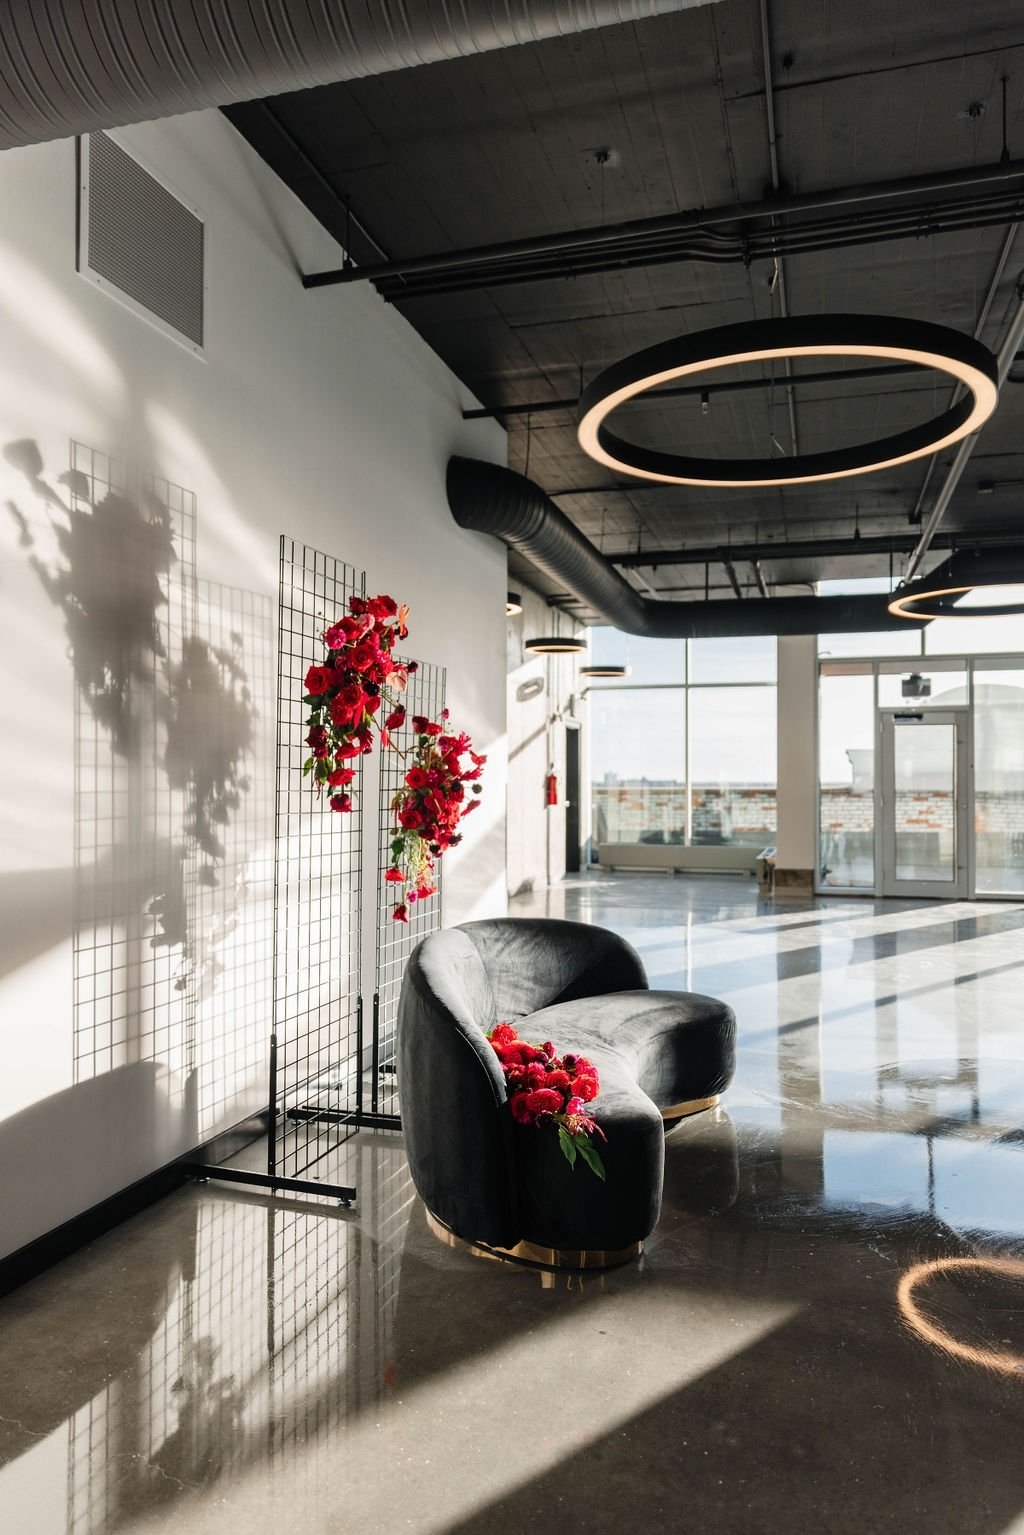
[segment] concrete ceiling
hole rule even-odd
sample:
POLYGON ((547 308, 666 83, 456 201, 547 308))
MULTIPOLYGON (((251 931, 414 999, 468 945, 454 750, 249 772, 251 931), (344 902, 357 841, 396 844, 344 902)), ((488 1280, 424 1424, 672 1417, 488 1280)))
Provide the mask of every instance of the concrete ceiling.
MULTIPOLYGON (((759 202, 773 194, 760 0, 724 0, 679 14, 229 108, 230 118, 289 183, 363 264, 746 201, 759 202)), ((856 6, 822 5, 819 0, 770 0, 767 9, 779 180, 783 193, 801 193, 996 163, 1003 147, 1002 78, 1007 77, 1007 140, 1011 156, 1024 155, 1024 23, 1018 8, 1001 0, 865 0, 856 6)), ((583 382, 621 356, 681 333, 779 313, 781 294, 770 263, 713 265, 684 262, 395 299, 398 308, 489 409, 574 398, 583 382)), ((952 454, 927 462, 830 484, 747 491, 629 485, 589 461, 576 444, 574 411, 566 409, 507 417, 510 465, 529 474, 604 552, 656 551, 742 542, 780 546, 761 566, 769 584, 889 572, 887 555, 807 557, 793 543, 853 534, 911 536, 935 497, 952 454)), ((790 313, 866 312, 930 319, 974 333, 1009 226, 1003 225, 785 256, 784 289, 790 313)), ((749 391, 670 400, 651 398, 622 412, 621 425, 650 445, 699 455, 768 456, 794 447, 786 391, 779 382, 749 391)), ((932 415, 950 399, 948 382, 925 373, 796 386, 794 416, 800 451, 811 452, 886 435, 932 415)), ((943 523, 944 531, 1014 530, 1024 490, 1024 386, 1010 382, 980 439, 943 523)), ((731 592, 723 566, 661 563, 626 572, 639 589, 677 595, 731 592)), ((996 351, 1015 309, 1024 260, 1024 232, 1011 248, 980 337, 996 351)), ((741 584, 756 590, 749 562, 736 570, 741 584)))

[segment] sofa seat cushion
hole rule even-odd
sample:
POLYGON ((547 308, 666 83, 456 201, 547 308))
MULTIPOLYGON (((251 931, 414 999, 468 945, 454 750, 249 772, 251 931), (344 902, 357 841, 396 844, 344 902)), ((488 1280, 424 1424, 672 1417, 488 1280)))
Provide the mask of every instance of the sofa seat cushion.
POLYGON ((600 1073, 601 1089, 592 1113, 607 1139, 596 1143, 606 1169, 606 1181, 599 1180, 581 1163, 570 1169, 550 1128, 513 1126, 523 1238, 549 1247, 619 1250, 644 1239, 658 1222, 664 1169, 664 1129, 660 1111, 684 1100, 708 1097, 723 1090, 731 1078, 735 1022, 730 1008, 714 999, 686 993, 635 991, 569 1001, 543 1009, 517 1022, 520 1035, 537 1044, 551 1039, 560 1055, 572 1050, 592 1058, 600 1073))
POLYGON ((593 1058, 601 1073, 602 1092, 599 1104, 620 1073, 635 1082, 660 1112, 682 1102, 709 1097, 723 1092, 734 1074, 735 1016, 725 1003, 700 994, 651 990, 572 1000, 540 1010, 518 1024, 520 1035, 538 1044, 551 1039, 560 1055, 573 1050, 593 1058))

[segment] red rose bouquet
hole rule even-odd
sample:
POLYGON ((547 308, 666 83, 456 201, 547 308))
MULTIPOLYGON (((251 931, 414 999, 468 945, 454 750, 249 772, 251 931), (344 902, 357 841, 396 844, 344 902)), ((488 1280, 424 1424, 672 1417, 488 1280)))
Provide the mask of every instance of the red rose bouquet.
POLYGON ((467 734, 451 734, 447 726, 448 710, 443 710, 440 722, 433 722, 422 716, 413 716, 411 723, 415 741, 404 785, 392 802, 395 825, 391 846, 391 865, 385 877, 389 882, 402 887, 401 898, 392 915, 399 921, 408 920, 408 904, 430 897, 437 889, 433 882, 435 860, 462 840, 457 828, 463 818, 478 807, 478 799, 467 797, 467 784, 472 795, 482 792, 479 781, 486 757, 474 752, 467 734))
POLYGON ((408 608, 384 593, 371 598, 351 597, 348 614, 323 631, 326 659, 309 667, 304 680, 304 703, 309 707, 307 744, 311 752, 302 770, 314 782, 318 795, 327 789, 331 812, 350 813, 358 759, 373 751, 375 730, 383 748, 395 749, 411 759, 404 785, 391 804, 394 817, 387 882, 402 887, 392 918, 408 922, 408 905, 436 893, 433 878, 436 858, 461 841, 457 823, 479 803, 465 793, 467 783, 476 796, 485 757, 472 752, 470 737, 449 731, 447 709, 439 722, 413 715, 414 745, 403 753, 394 736, 407 725, 407 713, 401 698, 418 663, 398 663, 393 656, 394 644, 407 637, 408 608))
MULTIPOLYGON (((355 768, 346 764, 372 751, 375 719, 385 701, 396 705, 408 682, 408 668, 392 660, 394 642, 407 636, 407 607, 399 608, 391 596, 381 595, 368 599, 355 596, 349 600, 350 614, 327 627, 322 636, 327 654, 324 663, 312 665, 306 673, 304 701, 309 707, 307 744, 313 753, 304 764, 304 775, 311 775, 319 791, 328 788, 330 809, 345 814, 352 809, 352 796, 344 791, 354 782, 355 768)), ((404 710, 396 709, 389 717, 404 716, 404 710)))
POLYGON ((605 1179, 605 1168, 591 1138, 596 1135, 607 1138, 585 1107, 598 1096, 600 1086, 597 1067, 585 1057, 571 1052, 559 1057, 550 1041, 538 1046, 522 1040, 513 1026, 501 1021, 487 1036, 502 1066, 511 1114, 517 1123, 536 1126, 554 1125, 557 1129, 560 1148, 572 1168, 580 1157, 600 1179, 605 1179))

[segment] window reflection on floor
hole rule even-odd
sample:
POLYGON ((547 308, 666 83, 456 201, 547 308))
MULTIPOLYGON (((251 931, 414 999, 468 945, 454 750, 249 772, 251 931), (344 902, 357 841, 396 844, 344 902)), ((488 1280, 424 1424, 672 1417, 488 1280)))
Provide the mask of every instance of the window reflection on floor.
MULTIPOLYGON (((663 1211, 642 1263, 606 1276, 560 1276, 557 1282, 453 1252, 432 1239, 397 1137, 362 1135, 341 1151, 361 1193, 355 1211, 301 1208, 211 1186, 177 1195, 3 1304, 0 1359, 0 1505, 30 1510, 17 1535, 142 1535, 179 1526, 200 1535, 300 1524, 311 1531, 409 1529, 419 1535, 512 1531, 540 1521, 565 1485, 605 1488, 601 1528, 625 1528, 639 1477, 662 1502, 686 1489, 696 1512, 712 1506, 722 1531, 791 1529, 793 1469, 813 1525, 849 1535, 871 1527, 883 1503, 892 1526, 1004 1534, 1019 1513, 1019 1380, 942 1350, 899 1320, 898 1284, 917 1264, 1015 1250, 1024 1234, 1024 1042, 1019 1029, 1019 977, 1024 966, 1024 905, 816 901, 769 907, 746 880, 574 879, 514 903, 613 927, 638 944, 657 985, 689 986, 726 998, 738 1014, 738 1070, 723 1109, 694 1117, 667 1134, 663 1211), (45 1315, 59 1334, 59 1368, 33 1374, 45 1315), (851 1459, 872 1476, 849 1478, 851 1459), (913 1476, 904 1448, 914 1434, 913 1476)), ((983 1283, 935 1283, 920 1301, 951 1337, 1024 1357, 1018 1297, 994 1272, 983 1283)))

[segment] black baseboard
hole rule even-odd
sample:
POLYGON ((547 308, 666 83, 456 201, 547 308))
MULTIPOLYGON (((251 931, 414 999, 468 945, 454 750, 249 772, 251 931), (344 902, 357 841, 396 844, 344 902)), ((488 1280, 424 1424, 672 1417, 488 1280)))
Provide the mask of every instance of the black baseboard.
POLYGON ((0 1260, 0 1297, 4 1296, 189 1181, 193 1174, 190 1170, 198 1162, 219 1163, 234 1155, 243 1147, 268 1133, 269 1111, 263 1111, 250 1117, 36 1239, 0 1260))

